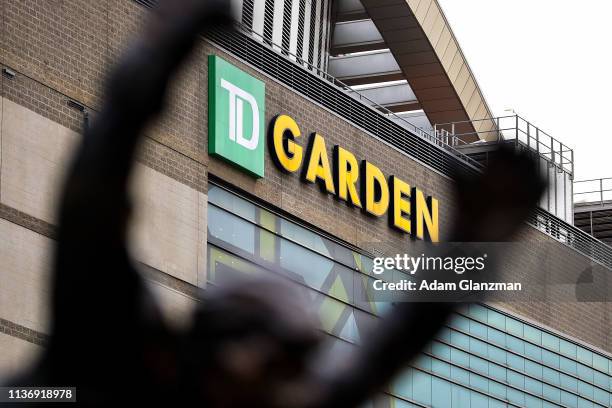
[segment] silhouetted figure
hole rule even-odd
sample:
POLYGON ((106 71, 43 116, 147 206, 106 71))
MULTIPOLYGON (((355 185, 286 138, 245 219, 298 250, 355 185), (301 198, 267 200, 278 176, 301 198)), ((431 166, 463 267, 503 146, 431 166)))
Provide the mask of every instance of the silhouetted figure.
MULTIPOLYGON (((249 282, 222 290, 208 299, 196 313, 192 329, 186 333, 173 332, 163 324, 158 309, 134 267, 126 249, 126 227, 129 215, 128 182, 139 137, 150 120, 160 113, 169 80, 188 55, 204 26, 228 22, 228 1, 179 0, 166 2, 155 10, 142 38, 130 48, 109 79, 104 105, 84 137, 68 173, 60 209, 58 244, 55 256, 52 307, 53 318, 49 345, 35 370, 14 382, 19 385, 76 386, 80 404, 99 405, 125 403, 190 404, 219 407, 355 407, 377 392, 431 339, 453 309, 449 303, 406 303, 398 305, 351 360, 349 368, 320 370, 312 365, 321 337, 316 326, 302 310, 289 289, 277 282, 249 282)), ((460 217, 452 235, 454 241, 499 241, 507 239, 519 228, 543 189, 531 160, 504 150, 479 180, 458 180, 457 206, 460 217)))

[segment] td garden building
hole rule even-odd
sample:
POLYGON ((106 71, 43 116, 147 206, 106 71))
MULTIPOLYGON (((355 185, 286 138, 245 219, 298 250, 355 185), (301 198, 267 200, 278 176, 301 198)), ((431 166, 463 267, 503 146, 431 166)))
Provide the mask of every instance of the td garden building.
MULTIPOLYGON (((228 35, 213 31, 200 40, 195 54, 173 83, 167 112, 148 130, 139 154, 133 186, 135 210, 132 231, 133 252, 149 285, 160 300, 169 324, 184 326, 199 294, 238 276, 261 273, 280 274, 307 297, 336 356, 360 344, 387 307, 364 296, 372 278, 372 264, 376 253, 409 251, 416 241, 444 242, 455 215, 452 190, 456 173, 479 174, 499 141, 534 154, 549 187, 518 238, 529 245, 517 256, 503 260, 512 271, 545 269, 567 284, 577 283, 576 264, 612 274, 612 248, 573 226, 573 150, 521 117, 493 117, 437 0, 236 0, 237 32, 228 35)), ((26 366, 46 344, 49 326, 49 266, 56 233, 55 204, 66 164, 83 128, 100 107, 102 82, 128 42, 137 36, 153 2, 121 0, 51 2, 6 0, 2 1, 0 179, 0 375, 9 375, 26 366)), ((612 304, 607 296, 592 296, 600 286, 587 276, 579 297, 556 299, 535 297, 473 304, 459 309, 426 349, 370 406, 375 407, 612 407, 612 304)))

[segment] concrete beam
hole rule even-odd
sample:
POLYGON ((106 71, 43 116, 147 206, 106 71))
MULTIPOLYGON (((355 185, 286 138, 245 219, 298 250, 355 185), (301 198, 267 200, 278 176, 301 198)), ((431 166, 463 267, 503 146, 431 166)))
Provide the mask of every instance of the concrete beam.
POLYGON ((333 76, 349 85, 365 84, 404 79, 402 71, 389 50, 382 50, 377 52, 362 54, 330 57, 329 62, 329 73, 333 76))
MULTIPOLYGON (((362 4, 377 28, 423 108, 431 124, 459 121, 467 121, 490 118, 492 115, 463 54, 439 5, 437 0, 362 0, 362 4)), ((478 124, 479 130, 469 123, 461 126, 463 133, 481 131, 482 124, 478 124)), ((485 129, 484 135, 495 133, 485 129)))

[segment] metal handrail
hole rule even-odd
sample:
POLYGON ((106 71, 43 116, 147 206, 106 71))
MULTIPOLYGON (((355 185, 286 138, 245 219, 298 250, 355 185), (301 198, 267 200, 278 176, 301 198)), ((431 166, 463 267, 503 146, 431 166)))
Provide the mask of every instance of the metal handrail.
POLYGON ((612 177, 605 178, 601 178, 582 180, 574 182, 574 201, 583 204, 596 204, 598 203, 603 206, 605 202, 606 203, 612 202, 612 177), (598 187, 594 190, 584 191, 576 191, 576 186, 581 185, 585 183, 593 183, 597 182, 598 187), (578 196, 589 195, 599 194, 599 200, 587 201, 583 201, 583 197, 577 198, 578 196), (604 188, 604 182, 608 182, 606 181, 610 181, 610 188, 604 188), (609 193, 611 194, 604 194, 609 193))
POLYGON ((497 141, 515 141, 516 145, 521 144, 533 151, 552 164, 569 173, 571 178, 573 178, 574 172, 574 154, 573 150, 564 144, 522 117, 517 114, 490 118, 478 119, 444 123, 434 124, 434 134, 443 129, 449 132, 453 135, 453 146, 464 145, 470 145, 471 143, 464 140, 467 136, 476 136, 481 140, 487 138, 482 136, 486 136, 493 133, 497 141), (462 133, 455 133, 455 128, 461 124, 469 124, 475 129, 474 123, 488 122, 494 125, 492 129, 483 131, 479 130, 462 133))

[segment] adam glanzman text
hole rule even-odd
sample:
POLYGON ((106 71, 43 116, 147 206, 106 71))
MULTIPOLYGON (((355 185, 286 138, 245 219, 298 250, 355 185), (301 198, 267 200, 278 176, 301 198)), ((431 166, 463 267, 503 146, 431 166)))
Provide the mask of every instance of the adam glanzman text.
MULTIPOLYGON (((484 270, 486 266, 487 253, 477 257, 427 256, 423 254, 417 257, 406 254, 399 254, 393 257, 376 257, 373 261, 373 271, 374 275, 380 275, 387 271, 400 271, 414 275, 420 271, 432 271, 453 272, 460 275, 466 272, 484 270)), ((466 279, 455 282, 446 282, 435 279, 415 281, 404 279, 394 282, 387 282, 381 279, 375 279, 372 284, 375 291, 486 291, 522 291, 522 282, 483 282, 466 279)))

